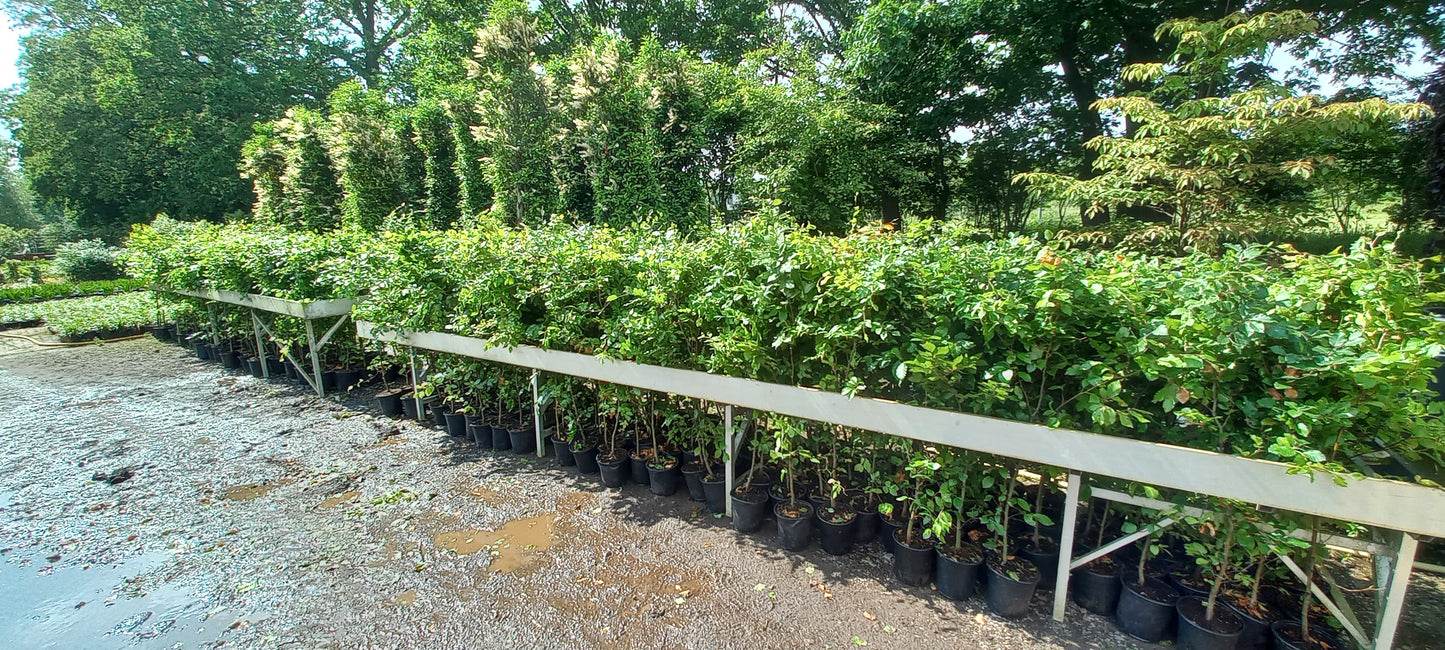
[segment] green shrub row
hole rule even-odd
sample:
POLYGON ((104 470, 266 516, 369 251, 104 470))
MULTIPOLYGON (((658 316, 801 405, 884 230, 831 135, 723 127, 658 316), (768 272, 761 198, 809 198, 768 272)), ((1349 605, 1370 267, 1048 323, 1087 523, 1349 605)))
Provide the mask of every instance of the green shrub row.
POLYGON ((140 280, 130 279, 41 284, 9 288, 0 288, 0 304, 31 301, 41 301, 67 297, 128 292, 144 288, 144 284, 140 280))
POLYGON ((369 294, 356 316, 385 328, 458 332, 504 345, 525 344, 884 398, 953 410, 1343 470, 1352 457, 1373 452, 1380 443, 1409 456, 1440 457, 1443 439, 1428 384, 1439 348, 1441 326, 1420 311, 1427 276, 1419 265, 1383 247, 1360 246, 1347 253, 1314 256, 1261 246, 1231 248, 1221 256, 1153 257, 1128 253, 1055 250, 1032 238, 978 242, 950 225, 921 225, 905 234, 865 230, 840 238, 813 235, 779 218, 759 218, 688 238, 671 233, 557 225, 536 229, 487 228, 464 232, 298 234, 250 226, 137 229, 132 241, 131 267, 143 280, 171 286, 222 288, 300 298, 369 294))

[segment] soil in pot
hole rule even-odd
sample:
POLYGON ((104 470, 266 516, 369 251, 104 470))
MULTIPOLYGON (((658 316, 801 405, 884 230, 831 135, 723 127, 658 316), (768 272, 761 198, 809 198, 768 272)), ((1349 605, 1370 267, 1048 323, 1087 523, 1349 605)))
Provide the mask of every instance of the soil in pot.
POLYGON ((706 469, 701 460, 694 458, 685 462, 681 469, 682 475, 688 490, 689 500, 696 502, 703 502, 707 501, 703 480, 706 469))
POLYGON ((1147 578, 1143 585, 1138 584, 1132 572, 1124 572, 1120 577, 1122 588, 1115 614, 1116 621, 1121 631, 1135 638, 1155 644, 1164 638, 1175 618, 1174 605, 1180 595, 1170 584, 1156 578, 1147 578))
MULTIPOLYGON (((780 502, 790 500, 789 487, 786 481, 773 483, 768 492, 771 504, 775 505, 780 502)), ((809 494, 808 485, 799 481, 795 481, 793 485, 793 497, 800 501, 806 501, 809 494)))
POLYGON ((892 533, 896 548, 894 555, 894 575, 897 580, 905 585, 920 587, 927 586, 932 579, 935 559, 935 554, 932 543, 925 539, 916 529, 911 539, 906 539, 906 529, 900 528, 892 533))
POLYGON ((991 610, 1004 617, 1018 617, 1027 613, 1034 593, 1041 578, 1041 572, 1027 559, 1015 556, 1004 561, 996 556, 992 556, 987 560, 985 601, 991 610))
POLYGON ((620 488, 627 479, 630 468, 627 455, 614 451, 607 454, 598 456, 597 461, 601 473, 602 483, 609 488, 620 488))
POLYGON ((532 454, 536 452, 536 446, 537 434, 534 426, 525 425, 508 429, 511 450, 518 454, 532 454))
POLYGON ((1304 640, 1299 620, 1276 621, 1271 626, 1272 636, 1274 640, 1274 646, 1276 650, 1347 650, 1348 646, 1332 633, 1311 623, 1308 641, 1304 640))
POLYGON ((832 555, 845 555, 852 550, 856 535, 854 531, 857 521, 857 515, 849 504, 837 499, 836 503, 829 503, 825 500, 824 504, 815 508, 820 545, 824 551, 832 555))
POLYGON ((972 596, 979 581, 980 571, 984 558, 982 551, 977 545, 965 542, 962 546, 937 546, 936 573, 934 582, 940 594, 951 600, 959 601, 968 599, 972 596))
POLYGON ((631 452, 629 460, 631 464, 631 480, 640 485, 648 485, 650 480, 650 475, 647 470, 647 466, 653 455, 654 450, 649 445, 637 448, 631 452))
POLYGON ((1030 561, 1040 573, 1040 579, 1037 589, 1051 590, 1055 587, 1059 557, 1059 551, 1058 544, 1052 539, 1042 536, 1038 537, 1038 543, 1036 547, 1032 535, 1019 540, 1018 555, 1030 561))
POLYGON ((868 543, 877 538, 881 527, 875 501, 865 495, 859 495, 853 499, 852 505, 858 517, 854 526, 854 535, 855 543, 868 543))
POLYGON ((1264 600, 1260 600, 1251 605, 1247 596, 1240 594, 1225 594, 1221 598, 1231 610, 1240 616, 1243 622, 1243 628, 1236 644, 1236 650, 1266 650, 1270 647, 1272 636, 1270 625, 1275 621, 1284 617, 1264 600))
POLYGON ((705 473, 702 478, 702 485, 709 510, 715 514, 725 513, 727 497, 726 482, 723 470, 719 467, 714 470, 710 479, 705 473))
POLYGON ((1106 556, 1095 560, 1073 571, 1071 578, 1070 593, 1074 602, 1087 611, 1104 616, 1114 616, 1122 585, 1119 579, 1119 566, 1106 556))
POLYGON ((1208 583, 1202 580, 1197 580, 1188 575, 1175 572, 1170 574, 1168 578, 1169 583, 1178 591, 1181 597, 1194 597, 1207 598, 1210 587, 1208 583))
POLYGON ((1243 628, 1243 620, 1221 602, 1216 602, 1213 619, 1206 619, 1206 603, 1204 599, 1193 596, 1185 596, 1176 601, 1176 610, 1178 618, 1178 632, 1176 641, 1178 646, 1187 650, 1234 650, 1239 636, 1243 628))
POLYGON ((739 532, 748 533, 757 531, 762 525, 767 512, 768 504, 768 497, 766 492, 754 486, 738 486, 731 495, 733 515, 733 529, 739 532))
POLYGON ((777 525, 779 543, 782 548, 792 551, 801 551, 809 545, 812 535, 812 518, 813 508, 810 503, 800 500, 784 501, 774 506, 774 513, 777 525))
POLYGON ((572 452, 571 444, 567 441, 557 436, 552 437, 553 448, 556 456, 558 466, 576 466, 576 461, 572 452))
POLYGON ((574 445, 572 449, 572 454, 575 461, 578 472, 584 474, 595 474, 599 472, 600 468, 597 459, 598 450, 595 445, 587 442, 582 442, 580 448, 574 445))
POLYGON ((657 496, 671 496, 677 491, 681 476, 680 471, 680 462, 678 458, 668 453, 655 454, 646 464, 646 468, 649 478, 647 482, 652 493, 657 496))
POLYGON ((375 395, 380 409, 383 414, 389 417, 397 417, 404 413, 402 401, 403 390, 399 389, 393 389, 380 392, 375 395))
POLYGON ((449 436, 461 438, 466 436, 466 429, 465 414, 454 412, 448 412, 445 414, 446 430, 449 436))

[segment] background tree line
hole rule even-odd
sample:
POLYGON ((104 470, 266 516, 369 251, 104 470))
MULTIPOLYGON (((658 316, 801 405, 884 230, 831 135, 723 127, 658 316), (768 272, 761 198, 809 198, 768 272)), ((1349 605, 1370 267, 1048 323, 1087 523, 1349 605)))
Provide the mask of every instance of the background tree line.
POLYGON ((1169 175, 1137 176, 1139 164, 1199 169, 1209 161, 1121 156, 1104 141, 1145 139, 1196 118, 1243 119, 1203 99, 1216 98, 1245 112, 1290 107, 1328 75, 1347 82, 1335 96, 1311 100, 1316 114, 1265 139, 1242 139, 1227 129, 1188 146, 1246 151, 1251 160, 1309 164, 1300 173, 1254 174, 1214 160, 1233 181, 1204 185, 1199 192, 1229 196, 1204 208, 1244 229, 1356 229, 1363 209, 1389 197, 1397 224, 1428 223, 1439 130, 1424 114, 1377 101, 1390 82, 1403 81, 1412 100, 1430 80, 1394 78, 1397 63, 1445 52, 1441 3, 1399 0, 1378 3, 1267 1, 1247 4, 1249 15, 1308 10, 1236 30, 1158 29, 1170 21, 1228 21, 1231 8, 1218 3, 1120 0, 791 2, 568 1, 467 3, 454 0, 231 0, 161 4, 121 0, 9 0, 8 11, 27 29, 22 82, 5 103, 24 175, 4 184, 23 207, 0 217, 18 228, 52 220, 80 233, 113 239, 158 213, 189 220, 219 220, 246 215, 308 227, 466 224, 487 213, 512 223, 541 223, 557 213, 582 222, 696 224, 775 206, 826 232, 842 232, 861 219, 962 218, 994 233, 1037 228, 1040 210, 1112 242, 1160 225, 1182 232, 1196 227, 1174 209, 1184 197, 1158 191, 1169 175), (1306 74, 1286 78, 1268 64, 1280 48, 1306 63, 1306 74), (1116 100, 1147 96, 1155 113, 1116 100))

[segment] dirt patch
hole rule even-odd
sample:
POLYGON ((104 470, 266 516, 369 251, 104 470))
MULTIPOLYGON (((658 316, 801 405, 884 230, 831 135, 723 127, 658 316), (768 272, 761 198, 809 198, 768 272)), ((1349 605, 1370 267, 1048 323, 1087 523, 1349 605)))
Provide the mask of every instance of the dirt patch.
POLYGON ((360 497, 360 491, 347 491, 328 498, 321 503, 318 507, 321 509, 329 509, 334 508, 344 503, 350 502, 354 501, 360 497))
POLYGON ((245 501, 265 496, 272 490, 292 482, 291 478, 272 483, 258 483, 230 486, 223 489, 222 499, 229 501, 245 501))

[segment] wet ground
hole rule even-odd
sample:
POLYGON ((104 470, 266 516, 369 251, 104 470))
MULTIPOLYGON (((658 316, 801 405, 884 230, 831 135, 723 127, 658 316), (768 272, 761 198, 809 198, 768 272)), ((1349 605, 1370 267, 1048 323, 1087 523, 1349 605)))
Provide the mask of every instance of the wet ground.
MULTIPOLYGON (((176 349, 147 339, 85 348, 0 348, 0 560, 0 646, 26 648, 224 647, 829 648, 1138 648, 1108 621, 1071 606, 1066 623, 1050 619, 1048 595, 1036 596, 1031 614, 1011 622, 987 614, 980 599, 955 604, 926 589, 902 588, 892 580, 889 557, 876 545, 837 559, 813 548, 800 554, 779 551, 769 532, 742 536, 681 494, 663 499, 636 485, 615 492, 546 460, 479 451, 435 430, 378 417, 367 399, 318 400, 296 387, 227 374, 176 349)), ((1436 622, 1406 623, 1404 647, 1442 648, 1431 628, 1436 622)), ((1437 580, 1413 591, 1411 609, 1435 612, 1443 597, 1437 580)))

